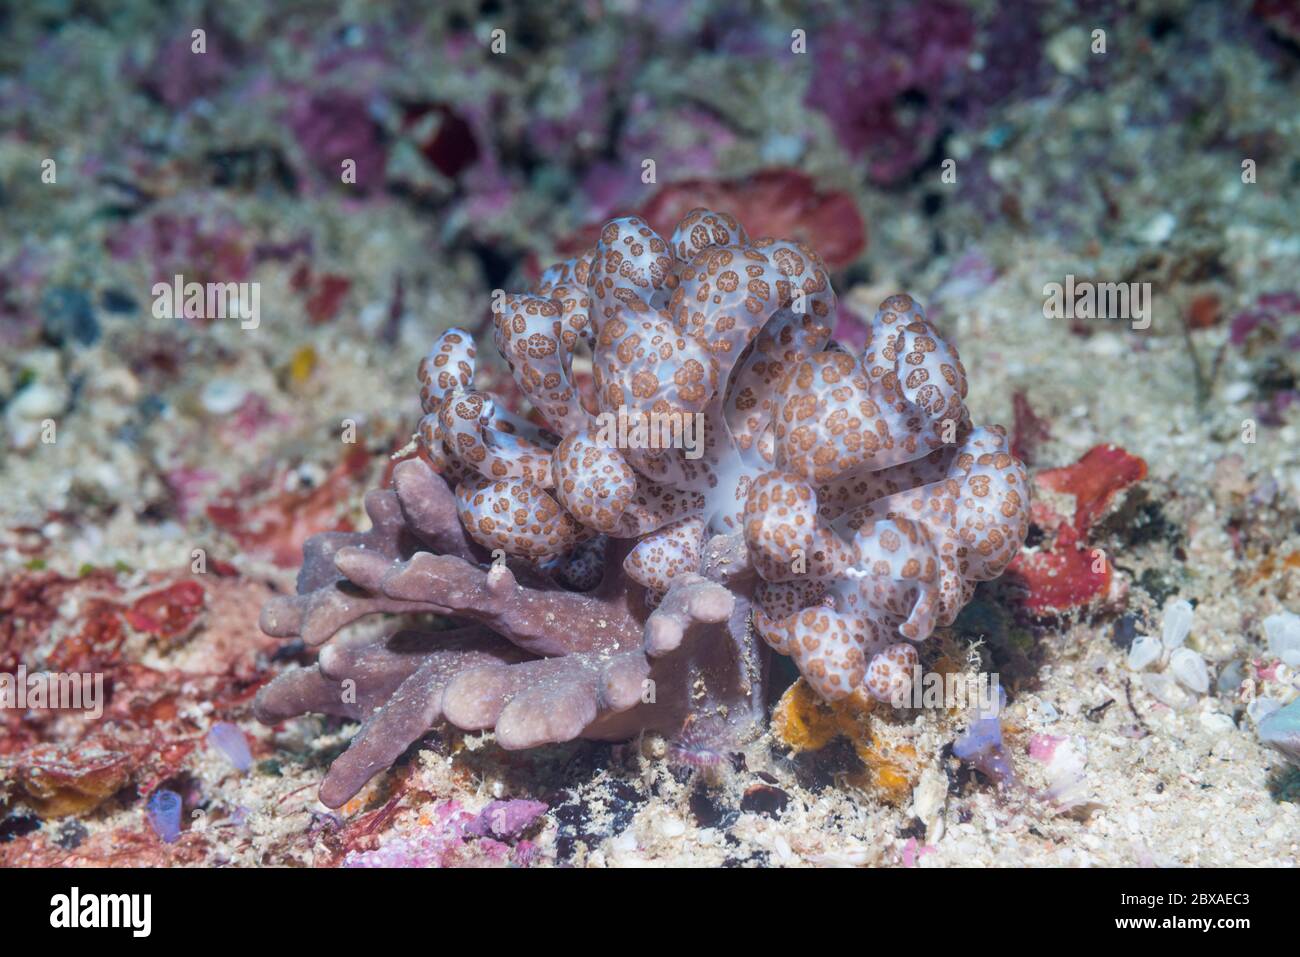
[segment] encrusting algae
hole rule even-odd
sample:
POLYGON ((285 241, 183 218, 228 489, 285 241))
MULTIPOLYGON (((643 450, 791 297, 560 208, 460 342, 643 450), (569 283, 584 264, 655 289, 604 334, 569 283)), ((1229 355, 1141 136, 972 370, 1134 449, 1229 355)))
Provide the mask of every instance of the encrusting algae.
POLYGON ((844 777, 845 782, 894 807, 908 800, 924 766, 913 745, 895 740, 889 724, 877 712, 888 710, 860 689, 846 697, 830 702, 823 700, 801 677, 784 693, 774 709, 771 726, 773 735, 797 753, 822 750, 838 738, 847 739, 863 766, 861 770, 850 772, 844 777))

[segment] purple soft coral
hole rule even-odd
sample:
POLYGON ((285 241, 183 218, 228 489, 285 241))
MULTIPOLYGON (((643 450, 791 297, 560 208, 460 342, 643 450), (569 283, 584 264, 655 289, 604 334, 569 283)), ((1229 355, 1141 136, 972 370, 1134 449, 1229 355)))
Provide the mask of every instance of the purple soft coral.
POLYGON ((829 338, 836 301, 821 259, 800 242, 750 238, 732 217, 697 208, 666 242, 636 217, 609 222, 591 252, 547 270, 536 293, 506 297, 496 312, 495 343, 546 428, 508 411, 492 395, 473 389, 477 355, 469 334, 449 329, 421 365, 421 457, 398 465, 392 489, 369 494, 370 532, 319 534, 308 542, 297 594, 268 603, 261 622, 268 633, 319 645, 364 614, 423 612, 453 617, 464 625, 446 632, 405 632, 375 641, 331 641, 314 668, 286 673, 261 692, 256 709, 267 722, 314 710, 359 719, 363 727, 322 783, 321 800, 339 806, 441 718, 465 730, 492 729, 500 746, 513 750, 581 737, 617 741, 651 729, 673 739, 676 751, 710 756, 755 734, 762 716, 767 645, 793 657, 816 691, 831 699, 862 686, 887 701, 911 673, 912 645, 953 619, 977 581, 997 576, 1024 539, 1029 505, 1024 473, 998 430, 972 428, 965 408, 966 374, 957 356, 907 295, 887 299, 872 324, 865 352, 857 359, 829 338), (631 440, 627 422, 659 427, 693 423, 695 442, 631 440), (585 346, 592 354, 594 390, 584 395, 574 373, 574 353, 585 346))

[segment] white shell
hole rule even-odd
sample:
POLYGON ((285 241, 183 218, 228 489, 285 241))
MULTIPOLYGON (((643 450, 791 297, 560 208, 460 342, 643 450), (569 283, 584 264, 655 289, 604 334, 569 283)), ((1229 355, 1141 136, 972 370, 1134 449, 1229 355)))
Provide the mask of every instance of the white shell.
POLYGON ((1205 694, 1209 688, 1209 674, 1204 658, 1196 651, 1186 648, 1178 648, 1171 654, 1169 670, 1181 685, 1198 694, 1205 694))
POLYGON ((1229 715, 1217 712, 1205 712, 1200 714, 1199 719, 1201 726, 1208 732, 1214 735, 1222 735, 1235 729, 1234 719, 1229 715))
POLYGON ((1194 613, 1191 605, 1186 600, 1178 599, 1167 606, 1163 618, 1163 645, 1168 649, 1178 648, 1184 643, 1190 631, 1194 613))
POLYGON ((216 378, 209 381, 200 394, 200 403, 205 411, 214 415, 228 415, 238 410, 247 398, 248 394, 246 387, 231 379, 216 378))
POLYGON ((1144 689, 1159 701, 1173 709, 1178 710, 1185 708, 1190 704, 1192 699, 1188 695, 1168 673, 1151 673, 1142 674, 1141 682, 1144 689))
POLYGON ((1290 667, 1300 667, 1300 616, 1290 612, 1284 612, 1266 617, 1262 623, 1268 640, 1269 651, 1290 667))
POLYGON ((1159 659, 1162 653, 1162 647, 1161 642, 1151 636, 1136 636, 1130 646, 1127 657, 1127 661, 1129 668, 1135 671, 1142 671, 1159 659))

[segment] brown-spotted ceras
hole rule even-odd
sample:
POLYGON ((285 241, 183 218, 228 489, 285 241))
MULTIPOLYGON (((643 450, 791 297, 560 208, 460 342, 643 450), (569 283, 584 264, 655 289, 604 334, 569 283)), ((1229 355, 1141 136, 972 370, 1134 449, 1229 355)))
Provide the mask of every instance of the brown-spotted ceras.
POLYGON ((602 536, 634 542, 622 564, 627 575, 657 596, 702 568, 710 539, 729 535, 738 542, 752 583, 754 628, 774 650, 792 657, 814 689, 831 699, 861 687, 886 700, 910 677, 916 644, 953 620, 979 581, 999 576, 1024 541, 1030 500, 1024 466, 1011 455, 1002 429, 974 427, 965 404, 968 377, 956 350, 907 294, 888 297, 870 322, 866 346, 856 355, 832 339, 836 301, 824 263, 803 241, 752 237, 729 215, 698 208, 687 214, 666 242, 641 218, 609 222, 592 250, 547 269, 534 292, 505 296, 494 315, 494 341, 531 408, 528 415, 512 413, 473 386, 475 355, 469 334, 449 329, 421 365, 421 400, 427 414, 417 435, 425 457, 454 485, 464 531, 483 547, 544 563, 579 554, 589 566, 592 542, 602 536), (602 425, 616 416, 701 416, 701 450, 620 445, 602 425), (573 359, 591 352, 592 386, 584 395, 573 359))

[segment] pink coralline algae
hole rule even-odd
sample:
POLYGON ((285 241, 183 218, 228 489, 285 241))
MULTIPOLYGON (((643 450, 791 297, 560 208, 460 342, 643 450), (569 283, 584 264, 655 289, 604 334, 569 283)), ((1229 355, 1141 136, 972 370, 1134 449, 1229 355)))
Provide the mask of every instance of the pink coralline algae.
POLYGON ((966 6, 941 0, 920 3, 886 4, 855 12, 827 29, 828 41, 817 55, 806 104, 825 113, 841 144, 854 156, 867 158, 871 179, 882 184, 898 183, 924 162, 942 133, 947 113, 944 106, 971 77, 967 61, 975 46, 975 21, 966 6))
POLYGON ((636 216, 609 222, 590 251, 545 271, 534 293, 506 296, 495 310, 495 343, 534 414, 518 415, 492 394, 474 389, 477 351, 469 333, 448 329, 421 365, 420 455, 396 466, 391 487, 367 495, 370 531, 325 533, 307 541, 296 595, 275 598, 262 611, 263 630, 322 648, 315 667, 288 671, 260 692, 257 713, 268 724, 310 711, 359 719, 363 727, 322 783, 321 800, 338 807, 441 719, 469 731, 492 729, 501 748, 518 749, 579 738, 619 741, 648 730, 665 735, 690 763, 708 763, 761 729, 768 650, 789 655, 818 694, 836 700, 862 687, 883 702, 907 687, 917 656, 914 645, 953 621, 979 581, 997 577, 1023 544, 1030 507, 1025 472, 1000 428, 974 427, 964 404, 967 376, 958 356, 909 295, 887 298, 871 322, 865 350, 855 356, 830 338, 836 300, 821 258, 797 240, 754 239, 730 216, 695 208, 666 241, 636 216), (442 615, 460 623, 448 631, 405 630, 379 640, 330 640, 343 626, 374 613, 442 615), (653 441, 674 423, 696 441, 653 441))
POLYGON ((171 109, 181 109, 200 99, 217 95, 234 70, 236 56, 235 45, 224 32, 209 25, 204 28, 204 47, 202 55, 195 55, 195 41, 189 26, 161 41, 154 58, 141 77, 144 88, 171 109))
POLYGON ((536 847, 531 841, 517 839, 526 831, 530 830, 547 808, 544 803, 524 800, 495 801, 477 815, 466 810, 456 801, 449 800, 437 803, 425 812, 419 830, 393 837, 375 849, 352 851, 344 858, 343 866, 352 868, 385 867, 527 866, 536 858, 536 847))
POLYGON ((377 125, 370 115, 366 101, 358 96, 337 90, 300 96, 295 100, 286 117, 289 126, 303 151, 323 177, 337 181, 344 162, 350 159, 355 163, 355 186, 362 191, 371 190, 381 182, 387 162, 386 150, 377 125))

